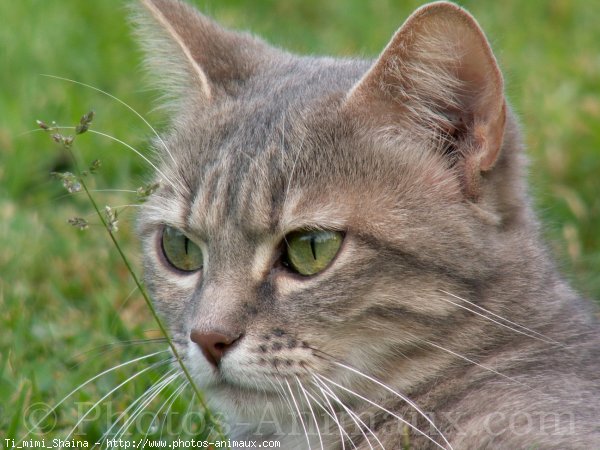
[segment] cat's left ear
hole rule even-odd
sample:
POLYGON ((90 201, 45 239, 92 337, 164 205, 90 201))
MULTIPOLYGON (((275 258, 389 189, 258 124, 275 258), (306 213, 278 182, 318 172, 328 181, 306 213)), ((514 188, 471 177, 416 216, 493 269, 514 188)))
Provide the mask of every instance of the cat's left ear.
POLYGON ((402 122, 402 127, 413 127, 418 133, 432 133, 451 144, 443 149, 444 155, 452 160, 452 165, 462 172, 463 190, 468 198, 477 199, 480 174, 492 169, 499 156, 503 140, 506 114, 502 75, 486 38, 474 18, 459 6, 445 2, 436 2, 416 10, 397 32, 372 67, 347 95, 345 107, 354 113, 365 114, 378 120, 402 122))
POLYGON ((152 79, 157 81, 167 96, 177 103, 183 99, 194 99, 198 102, 209 104, 220 97, 236 94, 246 79, 253 75, 275 50, 260 40, 246 33, 239 33, 226 30, 182 0, 138 0, 132 5, 133 17, 139 39, 146 54, 146 62, 152 74, 152 79))

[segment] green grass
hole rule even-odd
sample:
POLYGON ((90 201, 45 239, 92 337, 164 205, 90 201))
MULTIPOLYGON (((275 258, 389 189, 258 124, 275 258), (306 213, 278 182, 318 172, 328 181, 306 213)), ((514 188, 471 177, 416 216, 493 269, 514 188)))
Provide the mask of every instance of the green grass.
MULTIPOLYGON (((76 386, 113 365, 165 347, 158 344, 101 346, 111 343, 159 336, 155 326, 121 261, 82 195, 66 196, 59 183, 48 176, 50 171, 68 168, 69 158, 41 132, 34 132, 36 119, 55 120, 67 126, 76 123, 80 115, 93 108, 98 114, 93 128, 116 136, 142 150, 151 131, 123 106, 89 89, 40 76, 44 73, 67 77, 102 88, 129 103, 159 127, 165 118, 151 111, 155 94, 146 90, 142 80, 139 54, 129 35, 124 3, 114 0, 94 2, 21 0, 0 2, 0 57, 4 70, 0 71, 0 328, 0 439, 26 434, 28 411, 38 403, 53 405, 76 386), (66 224, 67 217, 86 215, 95 226, 82 233, 66 224)), ((506 76, 508 97, 522 119, 531 164, 530 178, 552 248, 575 286, 583 293, 600 300, 600 90, 600 10, 583 0, 476 2, 461 2, 475 14, 489 35, 506 76)), ((251 30, 279 46, 303 53, 346 55, 376 55, 403 20, 419 3, 415 1, 307 0, 246 2, 217 0, 200 2, 201 8, 229 26, 251 30)), ((149 167, 125 149, 98 136, 86 134, 78 139, 77 152, 84 163, 100 158, 104 166, 93 182, 97 189, 134 189, 143 184, 149 167)), ((59 408, 51 437, 65 437, 82 409, 147 365, 143 363, 98 379, 59 408)), ((162 371, 143 374, 137 382, 127 384, 100 415, 95 410, 78 433, 95 440, 120 411, 141 394, 162 371)), ((135 212, 126 211, 118 236, 133 261, 137 261, 138 246, 130 226, 135 212)), ((135 196, 119 193, 97 193, 99 204, 121 205, 135 201, 135 196)), ((174 406, 175 411, 186 412, 187 402, 180 399, 174 406)))

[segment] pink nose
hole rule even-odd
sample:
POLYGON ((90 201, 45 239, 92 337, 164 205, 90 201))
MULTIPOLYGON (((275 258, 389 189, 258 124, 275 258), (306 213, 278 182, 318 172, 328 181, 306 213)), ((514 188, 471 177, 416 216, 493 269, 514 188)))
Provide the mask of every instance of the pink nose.
POLYGON ((197 330, 193 330, 190 334, 190 339, 199 346, 207 360, 217 369, 222 358, 228 350, 232 348, 235 343, 239 340, 240 336, 234 337, 215 332, 204 332, 197 330))

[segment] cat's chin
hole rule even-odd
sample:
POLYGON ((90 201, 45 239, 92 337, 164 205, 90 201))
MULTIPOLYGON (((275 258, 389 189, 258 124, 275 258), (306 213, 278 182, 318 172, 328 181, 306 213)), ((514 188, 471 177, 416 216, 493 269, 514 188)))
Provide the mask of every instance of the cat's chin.
POLYGON ((235 431, 243 428, 262 429, 260 431, 270 434, 278 430, 282 431, 286 429, 292 421, 292 415, 289 405, 283 401, 281 396, 273 392, 253 390, 225 381, 214 383, 204 388, 206 399, 210 407, 220 412, 226 417, 226 421, 235 431))
POLYGON ((238 421, 252 423, 262 420, 263 416, 270 414, 274 417, 282 417, 290 414, 289 406, 283 402, 281 394, 270 385, 265 387, 264 383, 254 382, 248 377, 238 377, 236 371, 224 370, 215 370, 207 364, 203 364, 201 359, 197 359, 191 364, 193 368, 192 372, 197 386, 202 390, 209 405, 228 416, 228 420, 236 417, 238 421))

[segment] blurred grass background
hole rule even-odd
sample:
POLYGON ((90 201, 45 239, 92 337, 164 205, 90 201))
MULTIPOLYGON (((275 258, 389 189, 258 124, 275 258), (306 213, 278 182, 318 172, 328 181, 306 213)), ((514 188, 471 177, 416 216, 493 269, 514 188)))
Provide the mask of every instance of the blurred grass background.
MULTIPOLYGON (((126 101, 160 128, 164 118, 152 112, 154 93, 147 91, 141 79, 140 56, 129 32, 126 8, 121 0, 103 0, 98 2, 21 0, 0 2, 0 62, 0 247, 0 437, 23 437, 37 403, 54 405, 72 389, 111 366, 164 347, 153 344, 104 346, 109 343, 151 338, 158 335, 142 301, 102 229, 97 225, 82 233, 66 224, 66 218, 78 215, 97 223, 83 195, 67 196, 59 183, 48 176, 51 170, 69 170, 69 158, 43 133, 34 131, 36 118, 73 126, 82 114, 93 108, 98 113, 93 128, 109 133, 142 150, 151 132, 139 119, 113 100, 80 86, 39 76, 46 73, 74 79, 103 89, 126 101)), ((586 295, 600 300, 600 9, 585 0, 506 1, 459 1, 474 14, 486 30, 505 73, 508 96, 522 120, 531 163, 530 178, 552 248, 574 285, 586 295)), ((375 56, 399 25, 421 2, 410 0, 339 0, 237 1, 197 0, 198 6, 227 26, 254 31, 276 45, 301 53, 375 56)), ((149 167, 125 149, 103 138, 89 134, 79 137, 76 150, 84 163, 100 158, 104 166, 93 182, 97 189, 135 189, 143 183, 149 167)), ((147 363, 96 380, 58 409, 55 424, 46 424, 51 436, 65 437, 79 413, 147 363)), ((143 392, 160 375, 158 371, 126 385, 101 414, 95 411, 78 433, 97 438, 115 415, 143 392)), ((138 247, 130 226, 134 213, 124 212, 119 237, 134 261, 138 247)), ((135 195, 105 192, 96 194, 99 204, 122 205, 135 201, 135 195)), ((175 411, 185 411, 187 401, 176 401, 175 411)))

